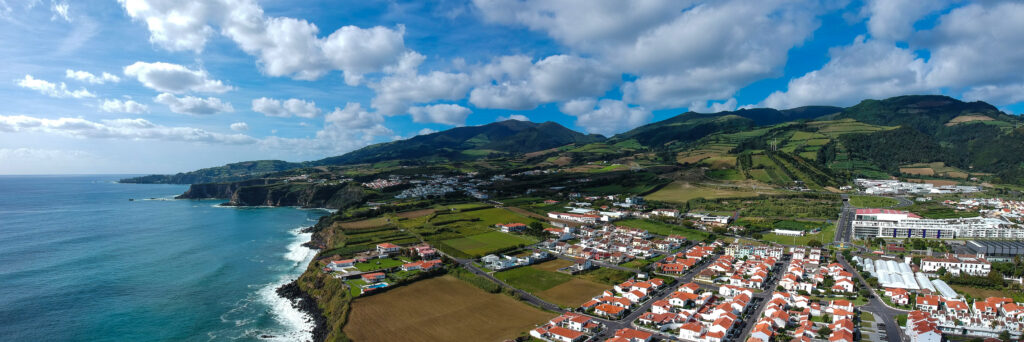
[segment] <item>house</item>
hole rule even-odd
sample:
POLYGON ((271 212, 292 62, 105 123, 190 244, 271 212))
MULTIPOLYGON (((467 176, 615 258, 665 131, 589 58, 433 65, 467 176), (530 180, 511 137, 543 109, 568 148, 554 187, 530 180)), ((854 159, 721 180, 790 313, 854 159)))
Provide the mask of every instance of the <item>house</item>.
POLYGON ((651 212, 652 215, 659 216, 663 216, 668 217, 675 218, 679 217, 679 210, 673 209, 656 209, 651 212))
POLYGON ((430 260, 428 261, 419 261, 408 263, 402 265, 402 271, 408 271, 417 270, 428 271, 440 268, 442 261, 440 260, 430 260))
POLYGON ((916 306, 919 310, 930 311, 937 311, 941 302, 941 297, 934 295, 918 295, 916 298, 916 306))
POLYGON ((349 267, 353 267, 356 261, 355 259, 348 259, 344 260, 340 260, 332 261, 328 263, 327 268, 333 271, 343 271, 344 268, 349 267))
POLYGON ((385 273, 381 272, 374 272, 376 273, 362 274, 361 276, 362 280, 363 280, 368 283, 376 283, 384 280, 386 276, 385 273))
POLYGON ((854 342, 853 334, 849 332, 845 331, 833 331, 829 338, 829 342, 854 342))
POLYGON ((641 291, 637 290, 634 290, 623 294, 623 297, 628 299, 632 302, 634 303, 638 303, 646 299, 647 295, 641 291))
POLYGON ((899 288, 885 288, 885 296, 889 298, 894 303, 900 305, 909 305, 909 293, 907 290, 899 288))
POLYGON ((547 337, 551 339, 556 341, 567 342, 574 342, 581 341, 586 339, 586 335, 581 332, 557 326, 552 326, 548 331, 547 337))
POLYGON ((921 311, 912 311, 908 313, 905 329, 906 333, 911 342, 942 342, 942 336, 941 330, 937 327, 937 320, 928 313, 921 311))
POLYGON ((396 253, 400 251, 400 246, 390 243, 382 243, 377 245, 377 250, 378 254, 389 254, 396 253))
POLYGON ((628 328, 623 328, 616 331, 614 336, 618 338, 622 338, 626 341, 633 342, 648 342, 652 340, 653 334, 646 332, 634 329, 628 328))
POLYGON ((527 225, 522 223, 507 223, 503 224, 498 224, 497 226, 502 232, 511 233, 517 233, 525 231, 527 229, 527 225))
POLYGON ((697 322, 688 322, 690 323, 683 324, 680 329, 680 339, 687 341, 701 341, 701 336, 705 334, 706 331, 704 326, 697 322))
POLYGON ((841 279, 836 281, 833 287, 832 286, 832 291, 837 292, 845 292, 849 293, 854 292, 855 284, 849 279, 841 279))
POLYGON ((599 315, 608 317, 617 318, 622 316, 626 309, 622 307, 608 304, 600 304, 595 307, 594 312, 599 315))
POLYGON ((428 244, 423 244, 418 246, 413 247, 413 248, 419 257, 424 260, 429 259, 435 259, 438 255, 437 251, 428 244))

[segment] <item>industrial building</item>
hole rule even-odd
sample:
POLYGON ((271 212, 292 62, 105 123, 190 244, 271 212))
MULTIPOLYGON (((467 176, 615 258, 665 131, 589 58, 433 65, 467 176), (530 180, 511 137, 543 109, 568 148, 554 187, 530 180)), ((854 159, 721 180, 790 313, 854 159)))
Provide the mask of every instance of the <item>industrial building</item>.
POLYGON ((858 209, 852 223, 855 238, 873 238, 878 237, 901 238, 922 238, 943 239, 966 238, 991 238, 1024 239, 1024 229, 1017 225, 1004 219, 979 217, 971 218, 941 219, 924 219, 915 214, 903 211, 886 209, 858 209))
POLYGON ((980 241, 972 240, 966 242, 965 246, 975 254, 992 262, 1009 262, 1018 256, 1024 256, 1024 242, 1016 241, 980 241))

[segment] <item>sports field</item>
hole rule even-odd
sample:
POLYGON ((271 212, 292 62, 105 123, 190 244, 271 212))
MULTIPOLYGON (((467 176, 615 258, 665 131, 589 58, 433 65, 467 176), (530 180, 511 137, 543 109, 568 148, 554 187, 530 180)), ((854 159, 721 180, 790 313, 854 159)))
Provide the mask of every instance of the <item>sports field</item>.
POLYGON ((443 241, 446 245, 470 255, 485 255, 500 249, 516 246, 520 244, 527 245, 537 242, 534 239, 526 236, 515 235, 494 231, 491 232, 443 241))
POLYGON ((355 341, 501 341, 512 338, 555 316, 517 301, 510 296, 488 293, 453 277, 443 276, 418 282, 377 295, 358 299, 353 302, 348 321, 343 330, 348 337, 355 341))

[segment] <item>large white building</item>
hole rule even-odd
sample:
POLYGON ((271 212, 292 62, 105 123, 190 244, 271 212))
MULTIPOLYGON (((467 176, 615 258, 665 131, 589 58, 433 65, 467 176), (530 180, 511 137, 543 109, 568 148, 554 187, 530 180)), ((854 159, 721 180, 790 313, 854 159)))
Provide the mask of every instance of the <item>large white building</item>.
POLYGON ((921 260, 921 271, 926 272, 935 272, 942 268, 954 275, 958 275, 962 272, 972 275, 979 276, 987 276, 990 272, 991 268, 991 264, 986 260, 973 255, 966 255, 948 254, 944 257, 940 258, 925 258, 921 260))
POLYGON ((852 224, 855 238, 891 237, 896 238, 930 238, 941 239, 964 238, 991 238, 1024 239, 1024 229, 1013 223, 1002 219, 977 217, 973 218, 939 219, 924 219, 915 214, 903 211, 886 209, 858 209, 852 224))

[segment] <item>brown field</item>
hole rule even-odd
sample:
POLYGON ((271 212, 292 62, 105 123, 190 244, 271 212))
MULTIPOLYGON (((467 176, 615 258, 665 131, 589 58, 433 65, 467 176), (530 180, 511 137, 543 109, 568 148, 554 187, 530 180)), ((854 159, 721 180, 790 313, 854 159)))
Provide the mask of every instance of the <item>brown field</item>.
POLYGON ((337 225, 344 229, 349 230, 354 230, 375 228, 384 226, 388 224, 388 220, 385 218, 375 218, 363 220, 347 222, 337 223, 337 225))
POLYGON ((553 317, 554 315, 521 303, 509 296, 498 294, 489 294, 478 288, 450 276, 444 276, 418 282, 377 295, 358 299, 353 302, 348 321, 343 330, 348 337, 355 341, 500 341, 514 337, 553 317))
POLYGON ((963 172, 955 171, 950 171, 952 172, 947 172, 945 175, 948 177, 954 178, 967 179, 969 175, 967 173, 963 172))
POLYGON ((979 115, 962 115, 952 119, 944 125, 948 126, 952 126, 961 123, 969 122, 974 121, 991 121, 995 119, 987 116, 979 115))
POLYGON ((567 282, 558 285, 547 290, 536 293, 537 296, 560 306, 577 307, 606 290, 612 287, 583 279, 575 278, 567 282))
POLYGON ((420 209, 422 210, 417 210, 398 213, 396 215, 401 218, 411 219, 426 216, 434 213, 436 209, 420 209))
POLYGON ((700 154, 685 156, 681 156, 677 158, 677 161, 682 164, 688 163, 691 164, 695 164, 699 162, 704 159, 716 156, 719 154, 715 154, 703 153, 705 154, 700 154))
POLYGON ((556 148, 552 148, 533 152, 526 153, 525 152, 524 157, 528 158, 532 158, 543 155, 556 152, 558 151, 558 150, 557 146, 556 148))
POLYGON ((975 298, 1001 297, 1005 297, 1007 296, 1003 291, 986 289, 974 287, 959 285, 951 285, 952 288, 958 292, 965 293, 975 298))
POLYGON ((573 264, 573 262, 567 260, 561 259, 553 259, 555 260, 548 261, 538 264, 530 266, 537 269, 554 272, 561 268, 569 266, 573 264))
POLYGON ((921 183, 928 183, 933 185, 936 186, 957 185, 958 183, 957 181, 947 180, 933 180, 913 179, 908 179, 906 180, 910 182, 921 183))
POLYGON ((734 168, 736 165, 736 157, 724 156, 718 157, 712 157, 705 160, 701 163, 708 165, 711 169, 725 169, 734 168))
POLYGON ((935 175, 934 169, 930 168, 900 168, 900 172, 905 174, 931 176, 935 175))
POLYGON ((565 156, 561 156, 550 162, 553 164, 559 166, 563 166, 568 165, 572 162, 572 158, 565 156))

